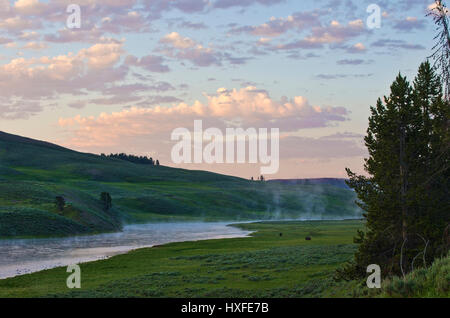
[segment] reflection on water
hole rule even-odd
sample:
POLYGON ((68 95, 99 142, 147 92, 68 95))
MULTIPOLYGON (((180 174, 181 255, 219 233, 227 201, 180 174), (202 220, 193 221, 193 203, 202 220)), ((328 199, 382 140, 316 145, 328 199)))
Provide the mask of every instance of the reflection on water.
POLYGON ((229 226, 225 223, 164 223, 160 224, 131 225, 125 227, 123 232, 90 236, 85 236, 66 238, 38 239, 6 240, 0 240, 0 278, 5 278, 56 267, 75 264, 107 258, 118 254, 122 254, 134 249, 153 246, 172 242, 191 241, 210 239, 241 237, 247 236, 250 232, 229 226))

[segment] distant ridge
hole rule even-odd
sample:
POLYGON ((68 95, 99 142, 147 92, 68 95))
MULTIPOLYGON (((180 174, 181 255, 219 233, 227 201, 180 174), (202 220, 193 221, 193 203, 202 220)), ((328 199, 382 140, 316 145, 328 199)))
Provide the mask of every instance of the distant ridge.
POLYGON ((48 142, 37 140, 30 138, 20 136, 7 133, 0 131, 0 140, 7 142, 20 143, 39 146, 57 150, 73 151, 73 150, 54 144, 48 142))
POLYGON ((314 178, 310 179, 278 179, 267 181, 273 183, 277 183, 287 185, 330 185, 345 189, 349 189, 349 186, 345 183, 346 179, 334 178, 314 178))

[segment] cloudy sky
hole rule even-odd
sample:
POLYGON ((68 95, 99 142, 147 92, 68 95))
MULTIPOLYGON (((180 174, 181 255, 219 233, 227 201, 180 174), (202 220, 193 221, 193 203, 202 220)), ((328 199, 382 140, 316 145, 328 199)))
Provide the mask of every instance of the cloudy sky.
MULTIPOLYGON (((389 86, 399 71, 411 79, 420 64, 431 52, 435 30, 432 20, 424 16, 432 0, 365 1, 361 0, 202 0, 0 0, 0 130, 60 144, 81 151, 97 153, 123 152, 156 157, 165 165, 176 166, 171 160, 171 132, 180 126, 193 130, 194 119, 202 119, 204 127, 280 128, 280 173, 269 178, 344 177, 346 166, 361 173, 365 152, 362 139, 366 129, 370 106, 380 97, 388 93, 389 86), (371 3, 381 7, 381 29, 372 29, 367 27, 367 8, 371 3), (81 28, 67 28, 67 7, 72 3, 81 7, 81 28)), ((248 178, 258 175, 260 165, 180 165, 188 169, 204 169, 248 178)))

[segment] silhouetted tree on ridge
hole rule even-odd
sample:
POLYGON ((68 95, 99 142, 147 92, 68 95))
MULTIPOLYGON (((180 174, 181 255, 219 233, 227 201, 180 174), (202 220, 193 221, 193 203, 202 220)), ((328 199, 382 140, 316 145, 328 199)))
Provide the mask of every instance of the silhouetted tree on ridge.
POLYGON ((106 155, 102 152, 101 157, 106 158, 111 158, 118 159, 130 162, 137 164, 149 165, 154 166, 158 166, 160 165, 159 160, 155 161, 152 157, 142 156, 128 155, 124 153, 122 153, 106 155))

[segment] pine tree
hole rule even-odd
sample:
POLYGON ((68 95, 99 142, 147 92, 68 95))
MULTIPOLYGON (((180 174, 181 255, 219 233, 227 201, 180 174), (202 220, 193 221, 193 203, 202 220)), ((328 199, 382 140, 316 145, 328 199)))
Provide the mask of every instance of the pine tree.
POLYGON ((103 210, 106 212, 110 210, 112 206, 112 199, 109 193, 107 192, 102 192, 100 198, 101 201, 103 206, 103 210))
POLYGON ((425 62, 421 66, 412 88, 404 76, 399 75, 391 86, 390 96, 378 100, 376 106, 371 108, 371 114, 365 142, 369 152, 369 157, 365 162, 365 169, 370 177, 359 176, 347 169, 350 180, 347 182, 358 194, 358 205, 365 211, 364 216, 367 220, 365 232, 359 231, 355 241, 359 246, 354 262, 338 272, 338 277, 353 278, 364 276, 368 264, 379 264, 385 274, 403 274, 420 265, 427 266, 442 250, 442 235, 449 220, 448 179, 448 103, 443 100, 440 80, 429 63, 425 62))
POLYGON ((442 246, 444 229, 450 225, 450 203, 448 190, 450 183, 450 161, 449 153, 450 139, 449 135, 450 101, 443 99, 443 88, 440 78, 428 62, 422 64, 414 84, 415 88, 415 96, 414 101, 422 111, 423 121, 423 130, 421 136, 422 146, 420 154, 422 169, 416 173, 422 181, 417 192, 417 204, 418 210, 415 216, 416 224, 416 230, 430 243, 427 252, 430 259, 447 254, 448 246, 442 246))
POLYGON ((56 196, 58 197, 55 197, 55 204, 59 212, 62 212, 63 211, 66 204, 64 197, 60 196, 56 196))

